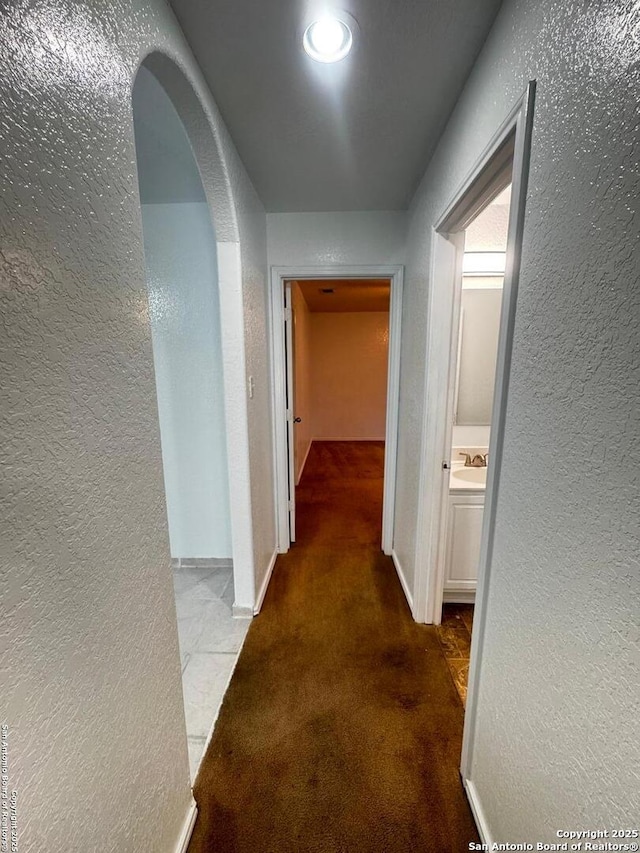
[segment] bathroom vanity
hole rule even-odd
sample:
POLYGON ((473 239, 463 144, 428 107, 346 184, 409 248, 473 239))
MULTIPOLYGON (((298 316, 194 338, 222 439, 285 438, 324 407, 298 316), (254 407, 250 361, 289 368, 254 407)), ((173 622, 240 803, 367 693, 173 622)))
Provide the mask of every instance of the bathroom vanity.
MULTIPOLYGON (((447 509, 447 522, 444 589, 444 601, 455 602, 473 602, 475 597, 484 505, 487 468, 464 467, 464 461, 456 461, 459 448, 454 448, 447 509)), ((486 448, 477 451, 486 453, 486 448)))

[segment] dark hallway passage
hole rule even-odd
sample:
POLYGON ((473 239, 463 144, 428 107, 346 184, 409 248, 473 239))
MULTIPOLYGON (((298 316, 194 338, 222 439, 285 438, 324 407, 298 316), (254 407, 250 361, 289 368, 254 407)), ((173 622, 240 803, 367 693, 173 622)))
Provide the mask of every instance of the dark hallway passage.
POLYGON ((298 541, 288 554, 279 557, 262 612, 251 626, 195 786, 199 814, 189 853, 307 853, 405 853, 410 852, 457 853, 479 838, 458 775, 463 711, 434 629, 413 622, 390 559, 379 551, 384 443, 380 442, 315 442, 297 494, 298 541))

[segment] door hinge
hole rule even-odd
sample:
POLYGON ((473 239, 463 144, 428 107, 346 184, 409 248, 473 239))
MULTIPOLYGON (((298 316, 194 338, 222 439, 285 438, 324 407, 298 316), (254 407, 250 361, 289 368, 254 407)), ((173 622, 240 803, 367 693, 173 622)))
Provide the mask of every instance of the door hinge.
POLYGON ((287 409, 286 414, 286 418, 287 422, 291 422, 293 420, 293 416, 292 411, 293 410, 287 409))
POLYGON ((289 500, 288 501, 288 510, 290 513, 293 509, 293 501, 289 500))
POLYGON ((292 318, 292 311, 290 307, 286 307, 285 310, 285 321, 287 322, 291 322, 292 318))

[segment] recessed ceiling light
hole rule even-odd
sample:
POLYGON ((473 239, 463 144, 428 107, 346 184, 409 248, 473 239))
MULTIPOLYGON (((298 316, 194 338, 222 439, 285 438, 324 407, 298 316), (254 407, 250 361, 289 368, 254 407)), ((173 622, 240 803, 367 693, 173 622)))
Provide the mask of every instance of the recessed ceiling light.
POLYGON ((306 52, 312 59, 325 63, 337 62, 347 56, 352 47, 353 37, 351 29, 344 21, 331 17, 324 17, 310 24, 304 32, 303 45, 306 52))

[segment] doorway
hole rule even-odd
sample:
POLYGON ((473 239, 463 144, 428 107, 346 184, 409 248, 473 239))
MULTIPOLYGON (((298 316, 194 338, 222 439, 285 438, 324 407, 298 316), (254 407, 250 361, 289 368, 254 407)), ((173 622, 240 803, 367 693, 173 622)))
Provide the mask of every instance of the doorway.
POLYGON ((296 291, 292 284, 296 281, 298 288, 308 287, 309 292, 314 291, 313 299, 340 298, 339 291, 349 283, 352 291, 355 285, 373 288, 381 281, 388 281, 389 293, 388 355, 387 361, 388 381, 385 409, 384 438, 385 445, 383 510, 381 544, 383 552, 392 556, 397 438, 400 339, 402 293, 402 267, 378 267, 273 268, 271 280, 271 323, 274 423, 274 452, 276 463, 276 501, 278 529, 278 551, 285 554, 295 537, 296 440, 298 444, 298 473, 305 443, 299 439, 304 433, 304 427, 296 434, 296 427, 304 425, 304 420, 295 423, 295 418, 300 417, 288 403, 293 400, 295 391, 292 301, 296 291))
MULTIPOLYGON (((499 487, 520 265, 533 120, 535 81, 531 81, 440 218, 432 234, 431 279, 426 361, 428 367, 425 393, 418 512, 421 521, 416 550, 416 619, 438 625, 442 619, 448 515, 447 510, 452 472, 452 448, 457 379, 458 352, 460 345, 459 322, 464 265, 465 231, 484 209, 511 184, 505 260, 488 453, 477 572, 461 763, 461 773, 478 825, 482 828, 482 815, 478 812, 473 784, 469 781, 474 746, 475 724, 483 651, 487 600, 490 578, 496 510, 499 487)), ((474 471, 473 459, 483 448, 471 445, 466 450, 475 450, 466 469, 474 471)), ((479 473, 468 473, 467 478, 471 480, 479 473)))
MULTIPOLYGON (((287 437, 289 488, 289 534, 291 543, 296 541, 296 493, 311 449, 319 451, 319 445, 340 444, 348 452, 348 445, 370 443, 384 451, 386 424, 389 336, 390 279, 341 279, 328 281, 321 279, 285 280, 285 354, 287 366, 287 437)), ((355 461, 360 454, 354 446, 351 455, 355 461)))
POLYGON ((449 372, 453 379, 452 412, 447 414, 446 432, 452 431, 448 489, 441 510, 443 520, 439 552, 443 555, 442 606, 438 637, 462 703, 466 704, 468 674, 487 475, 491 465, 489 449, 500 328, 503 303, 504 279, 511 194, 511 183, 501 189, 502 182, 511 176, 507 169, 487 190, 488 201, 463 230, 463 250, 460 286, 455 288, 452 318, 452 345, 449 372))

